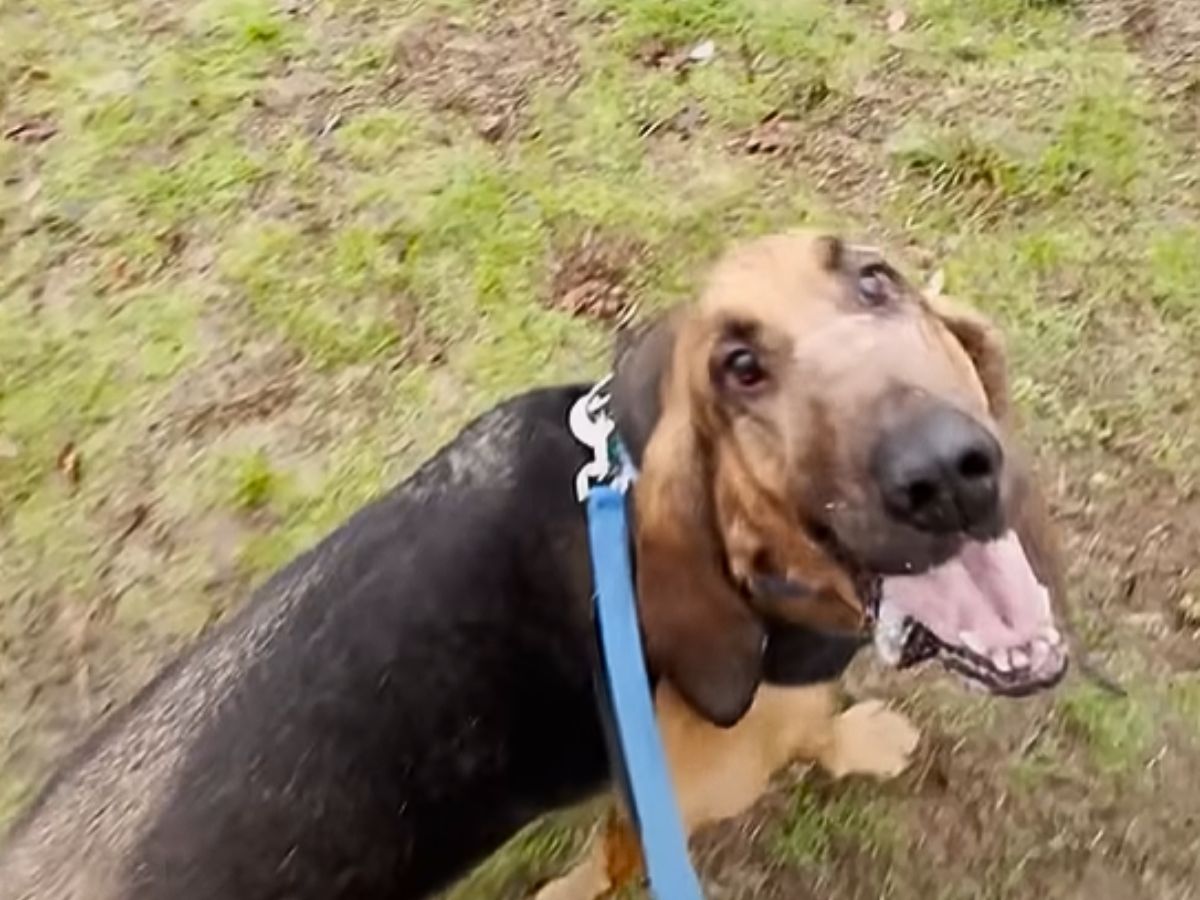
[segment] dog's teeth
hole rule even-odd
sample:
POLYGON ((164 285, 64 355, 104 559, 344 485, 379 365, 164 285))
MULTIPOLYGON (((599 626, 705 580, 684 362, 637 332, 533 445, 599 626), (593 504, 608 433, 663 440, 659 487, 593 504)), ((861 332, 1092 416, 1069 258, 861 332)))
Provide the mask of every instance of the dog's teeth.
POLYGON ((960 643, 975 654, 984 657, 988 655, 987 647, 976 633, 969 631, 960 632, 959 639, 960 643))
POLYGON ((1008 651, 1002 650, 997 650, 991 656, 991 660, 996 669, 1005 673, 1009 672, 1011 668, 1008 651))
POLYGON ((1043 630, 1041 636, 1052 646, 1058 646, 1062 641, 1061 633, 1055 628, 1051 626, 1043 630))
POLYGON ((1028 667, 1030 663, 1030 658, 1028 653, 1015 647, 1010 653, 1010 659, 1013 666, 1020 669, 1028 667))
POLYGON ((1031 665, 1036 669, 1041 669, 1050 657, 1052 650, 1050 642, 1043 638, 1039 637, 1034 639, 1031 643, 1030 647, 1031 651, 1031 665))

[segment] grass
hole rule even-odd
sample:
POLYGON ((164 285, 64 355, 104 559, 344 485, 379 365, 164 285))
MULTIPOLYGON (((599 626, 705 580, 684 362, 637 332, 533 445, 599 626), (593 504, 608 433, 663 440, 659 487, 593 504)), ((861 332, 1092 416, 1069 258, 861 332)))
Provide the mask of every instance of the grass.
MULTIPOLYGON (((0 7, 0 125, 0 256, 0 645, 14 649, 0 663, 0 823, 11 816, 99 710, 130 695, 170 652, 234 608, 251 585, 414 466, 480 408, 528 385, 600 373, 608 351, 609 327, 556 306, 555 276, 583 234, 638 248, 627 282, 643 314, 689 297, 703 266, 728 239, 807 222, 836 224, 892 245, 915 278, 943 272, 946 289, 997 317, 1010 336, 1014 388, 1064 525, 1083 631, 1119 660, 1132 696, 1120 703, 1079 683, 1026 705, 964 700, 928 674, 910 697, 935 751, 900 789, 881 793, 861 784, 800 789, 770 828, 721 830, 714 879, 736 892, 767 883, 782 896, 987 896, 1070 896, 1097 820, 1109 835, 1134 828, 1140 844, 1110 844, 1094 864, 1111 885, 1127 885, 1155 857, 1158 897, 1194 883, 1178 829, 1196 803, 1193 775, 1200 770, 1200 701, 1186 670, 1200 651, 1180 612, 1200 535, 1196 352, 1200 230, 1193 190, 1200 166, 1177 121, 1187 95, 1156 79, 1142 50, 1088 28, 1085 5, 1065 0, 861 0, 563 0, 550 3, 215 0, 165 6, 143 0, 14 0, 0 7), (77 484, 55 462, 69 444, 82 460, 77 484), (712 40, 711 61, 681 64, 693 46, 712 40), (763 130, 780 129, 777 147, 747 152, 763 130), (117 597, 111 617, 93 622, 96 598, 117 597), (1168 624, 1150 638, 1134 623, 1151 616, 1168 624)), ((534 828, 459 889, 458 898, 515 895, 573 855, 588 819, 586 812, 534 828)))
POLYGON ((496 855, 484 863, 463 882, 445 894, 445 900, 472 900, 483 897, 525 897, 527 887, 551 877, 581 851, 596 811, 594 803, 535 823, 528 827, 510 841, 504 852, 496 855))
POLYGON ((1127 773, 1145 763, 1146 752, 1154 736, 1154 724, 1149 715, 1150 704, 1138 698, 1115 698, 1094 687, 1084 686, 1065 692, 1059 700, 1060 726, 1068 736, 1077 738, 1083 742, 1090 758, 1102 772, 1113 775, 1127 773))
POLYGON ((872 856, 885 856, 896 849, 900 842, 899 825, 892 817, 887 805, 863 787, 837 792, 828 798, 822 798, 813 792, 811 784, 803 784, 794 791, 789 808, 779 823, 773 842, 774 853, 783 863, 804 867, 817 867, 829 864, 835 856, 850 847, 872 856))

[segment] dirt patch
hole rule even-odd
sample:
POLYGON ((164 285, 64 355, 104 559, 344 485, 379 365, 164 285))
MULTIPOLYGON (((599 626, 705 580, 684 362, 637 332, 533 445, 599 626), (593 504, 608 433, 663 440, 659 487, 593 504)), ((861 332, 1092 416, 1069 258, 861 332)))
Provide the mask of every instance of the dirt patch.
POLYGON ((549 306, 572 315, 609 323, 627 321, 635 317, 638 310, 632 296, 631 277, 645 250, 638 242, 589 230, 560 253, 553 264, 550 294, 547 301, 549 306))
POLYGON ((1084 0, 1082 7, 1086 21, 1093 31, 1103 34, 1118 34, 1145 55, 1153 69, 1161 73, 1200 65, 1200 19, 1191 0, 1084 0))
POLYGON ((556 2, 507 4, 502 15, 490 15, 483 29, 475 29, 456 19, 437 18, 407 27, 396 38, 390 64, 385 75, 388 93, 399 95, 417 94, 436 110, 466 115, 482 138, 495 142, 520 131, 528 102, 539 84, 569 84, 578 73, 578 51, 573 37, 568 5, 556 2))
POLYGON ((1200 122, 1200 18, 1193 0, 1084 0, 1083 9, 1086 22, 1095 33, 1118 36, 1139 53, 1154 78, 1162 85, 1166 99, 1174 101, 1173 116, 1177 125, 1192 137, 1200 122))
POLYGON ((48 119, 40 118, 32 118, 19 121, 6 127, 1 126, 3 138, 17 143, 30 144, 42 143, 51 139, 59 132, 56 125, 48 119))
MULTIPOLYGON (((165 415, 149 427, 149 432, 162 436, 164 431, 191 440, 209 438, 237 425, 269 419, 294 402, 299 394, 298 369, 299 360, 295 353, 274 344, 240 346, 230 352, 214 352, 209 363, 181 377, 173 396, 164 406, 165 415)), ((211 337, 217 341, 221 337, 214 333, 211 337)))
POLYGON ((1200 579, 1195 569, 1195 549, 1200 543, 1200 505, 1181 496, 1169 479, 1127 468, 1118 477, 1119 489, 1110 489, 1107 474, 1105 485, 1099 486, 1082 459, 1076 469, 1081 474, 1070 483, 1057 515, 1066 530, 1065 549, 1070 565, 1073 601, 1077 614, 1104 625, 1098 637, 1106 643, 1139 640, 1152 644, 1157 659, 1175 671, 1200 670, 1200 642, 1191 611, 1200 589, 1200 579))
POLYGON ((189 438, 197 438, 211 431, 221 431, 233 424, 243 423, 248 420, 269 418, 274 412, 290 403, 297 395, 297 386, 286 374, 273 381, 235 394, 226 399, 210 401, 189 412, 185 417, 183 432, 189 438))

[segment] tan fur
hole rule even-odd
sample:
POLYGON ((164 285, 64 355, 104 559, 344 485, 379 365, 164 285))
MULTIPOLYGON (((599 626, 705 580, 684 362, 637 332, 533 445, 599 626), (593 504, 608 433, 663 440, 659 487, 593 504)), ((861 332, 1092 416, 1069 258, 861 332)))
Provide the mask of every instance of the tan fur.
MULTIPOLYGON (((672 687, 665 684, 656 693, 656 711, 682 821, 689 836, 708 825, 732 818, 746 812, 766 791, 773 775, 797 759, 818 764, 836 778, 857 774, 883 779, 894 777, 904 769, 919 737, 916 729, 904 716, 889 710, 877 701, 865 701, 839 713, 835 688, 830 684, 791 688, 762 686, 746 716, 733 728, 721 729, 699 717, 672 687)), ((643 875, 641 867, 628 864, 631 856, 639 862, 637 837, 631 825, 614 809, 574 869, 541 889, 536 900, 594 900, 639 882, 643 875)))
MULTIPOLYGON (((904 717, 870 701, 838 714, 833 685, 792 688, 758 686, 754 669, 764 631, 761 617, 847 630, 862 628, 864 615, 855 587, 839 566, 811 537, 802 516, 826 499, 862 496, 857 480, 868 477, 860 454, 879 429, 879 399, 893 383, 959 407, 1003 438, 1010 413, 1002 342, 987 321, 941 297, 926 298, 897 278, 892 314, 875 314, 855 304, 848 274, 875 260, 872 253, 848 247, 834 237, 800 232, 757 239, 732 249, 711 272, 698 303, 673 313, 666 321, 674 342, 656 336, 654 352, 671 354, 661 368, 661 415, 647 445, 636 493, 639 607, 651 663, 665 676, 656 698, 658 718, 686 832, 741 814, 763 794, 773 774, 795 759, 817 763, 836 777, 859 773, 887 779, 903 770, 918 734, 904 717), (749 400, 755 414, 749 416, 714 383, 712 364, 731 331, 752 331, 755 348, 773 377, 768 389, 749 400), (743 589, 763 565, 811 589, 810 597, 777 600, 765 609, 743 589)), ((611 819, 578 867, 539 892, 538 900, 592 900, 629 883, 628 850, 639 845, 629 826, 614 827, 611 819)), ((1036 486, 1021 484, 1025 494, 1013 516, 1033 560, 1053 550, 1036 486)), ((654 370, 642 359, 638 371, 654 370)))
POLYGON ((638 601, 650 661, 698 711, 715 723, 729 725, 745 712, 757 687, 764 617, 839 631, 862 631, 867 617, 852 581, 811 534, 808 521, 850 516, 857 521, 842 528, 879 529, 865 518, 866 451, 879 434, 882 399, 897 385, 906 394, 889 405, 896 416, 925 396, 956 406, 1002 437, 1008 408, 1002 344, 987 321, 940 298, 926 299, 894 272, 886 279, 890 308, 881 312, 864 305, 857 295, 857 274, 881 260, 825 235, 797 232, 757 239, 731 249, 712 271, 698 302, 671 313, 658 330, 654 352, 666 356, 655 385, 662 412, 645 445, 641 479, 635 488, 638 601), (719 366, 729 346, 751 345, 770 376, 762 392, 749 394, 723 384, 719 366), (763 570, 808 588, 804 598, 766 598, 747 587, 763 570))

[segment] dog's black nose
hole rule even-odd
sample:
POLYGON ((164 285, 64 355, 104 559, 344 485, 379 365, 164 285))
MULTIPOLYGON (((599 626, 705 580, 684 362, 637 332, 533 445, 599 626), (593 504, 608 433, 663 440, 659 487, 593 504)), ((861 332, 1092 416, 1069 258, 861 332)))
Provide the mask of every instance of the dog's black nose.
POLYGON ((876 447, 873 460, 874 473, 888 512, 898 519, 923 531, 938 533, 969 532, 994 521, 998 509, 1000 477, 1003 461, 1001 445, 988 429, 966 414, 948 406, 938 406, 912 417, 887 432, 876 447))

